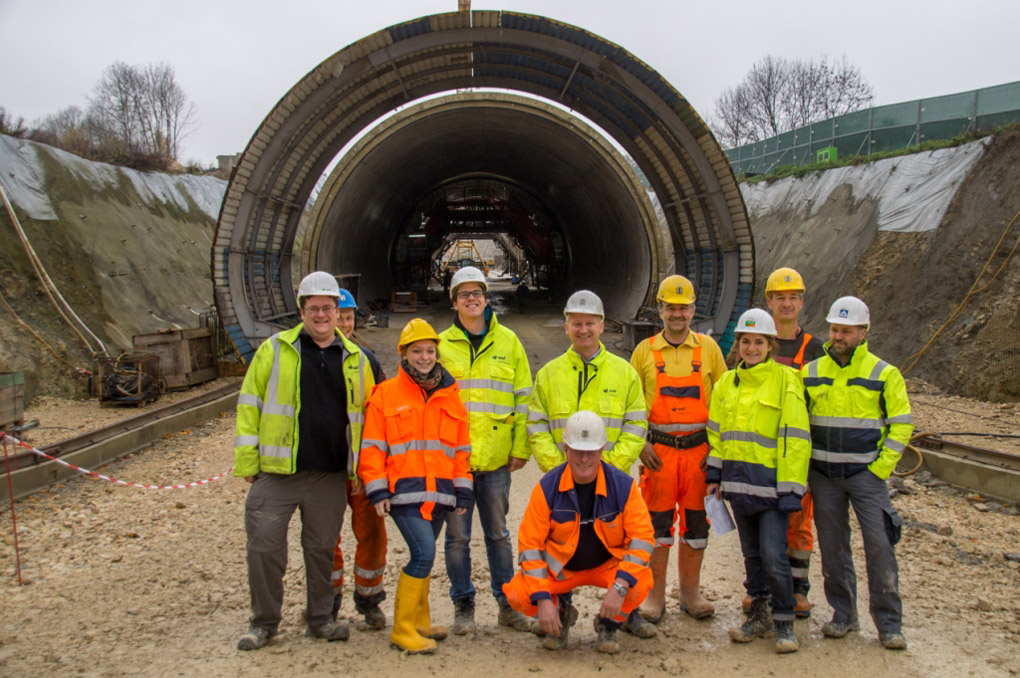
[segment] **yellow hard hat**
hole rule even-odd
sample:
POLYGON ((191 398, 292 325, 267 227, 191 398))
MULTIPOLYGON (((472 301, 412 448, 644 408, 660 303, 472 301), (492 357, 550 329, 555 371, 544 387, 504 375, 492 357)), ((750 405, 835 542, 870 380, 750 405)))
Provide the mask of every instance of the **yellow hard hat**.
POLYGON ((398 352, 402 351, 403 348, 419 340, 433 340, 438 346, 440 338, 433 328, 428 322, 421 318, 414 318, 406 324, 401 332, 398 343, 398 352))
POLYGON ((796 291, 805 292, 806 290, 802 277, 796 270, 788 267, 784 267, 776 270, 771 273, 768 278, 765 292, 766 296, 772 292, 787 291, 796 291))
POLYGON ((672 275, 661 281, 656 298, 657 302, 677 304, 694 304, 696 299, 692 283, 686 278, 680 275, 672 275))

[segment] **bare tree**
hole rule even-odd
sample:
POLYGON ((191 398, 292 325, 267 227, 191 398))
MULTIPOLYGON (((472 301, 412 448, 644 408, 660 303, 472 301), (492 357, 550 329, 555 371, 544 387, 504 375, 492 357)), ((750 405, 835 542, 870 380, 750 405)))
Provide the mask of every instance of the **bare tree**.
POLYGON ((164 63, 138 67, 116 62, 105 70, 89 98, 89 117, 99 136, 113 136, 128 153, 147 153, 176 159, 180 150, 180 144, 194 124, 195 108, 176 80, 173 68, 164 63))
POLYGON ((725 90, 716 100, 713 129, 723 142, 731 147, 758 141, 808 124, 861 109, 872 102, 872 89, 858 69, 848 62, 845 56, 838 62, 830 63, 824 55, 817 61, 788 61, 768 54, 753 66, 739 85, 725 90))
POLYGON ((24 118, 20 116, 15 118, 13 114, 4 107, 0 105, 0 133, 16 137, 24 137, 29 131, 25 124, 24 118))

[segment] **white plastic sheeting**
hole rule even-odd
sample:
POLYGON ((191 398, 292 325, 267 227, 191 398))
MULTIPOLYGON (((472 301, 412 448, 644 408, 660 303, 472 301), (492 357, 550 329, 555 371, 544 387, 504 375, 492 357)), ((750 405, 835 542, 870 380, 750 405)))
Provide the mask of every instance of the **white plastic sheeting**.
POLYGON ((855 203, 868 199, 878 202, 878 231, 921 232, 937 229, 958 188, 982 153, 990 137, 961 146, 885 159, 864 165, 837 168, 798 178, 787 178, 771 183, 741 184, 741 189, 752 223, 759 217, 779 211, 786 211, 806 217, 812 216, 827 200, 834 190, 843 185, 850 185, 855 203))
POLYGON ((98 191, 118 187, 119 176, 127 177, 139 197, 147 206, 172 205, 184 211, 190 210, 189 197, 209 218, 217 219, 226 186, 226 181, 214 177, 143 172, 88 160, 58 149, 0 134, 0 182, 11 201, 33 219, 42 221, 58 219, 45 188, 45 170, 38 154, 43 152, 52 154, 66 171, 74 175, 98 191))

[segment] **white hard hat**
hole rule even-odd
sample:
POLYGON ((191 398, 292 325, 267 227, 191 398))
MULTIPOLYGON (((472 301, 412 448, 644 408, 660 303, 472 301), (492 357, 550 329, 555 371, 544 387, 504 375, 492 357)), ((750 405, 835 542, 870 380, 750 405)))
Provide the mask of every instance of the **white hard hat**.
POLYGON ((754 333, 771 336, 778 336, 773 317, 766 311, 758 308, 753 308, 744 312, 739 318, 735 329, 735 333, 754 333))
POLYGON ((870 313, 866 304, 858 298, 851 296, 846 296, 838 299, 833 303, 826 319, 828 323, 852 326, 870 327, 870 313))
POLYGON ((298 288, 298 296, 299 304, 302 297, 317 296, 328 296, 340 299, 340 288, 336 279, 332 274, 322 271, 315 271, 305 276, 301 281, 298 288))
POLYGON ((488 292, 488 287, 485 275, 482 271, 475 267, 471 266, 466 266, 459 269, 453 274, 450 284, 450 291, 451 299, 456 298, 456 291, 459 285, 470 282, 476 283, 480 285, 484 291, 488 292))
POLYGON ((571 313, 580 313, 597 315, 603 318, 605 317, 603 304, 601 299, 593 292, 586 290, 582 290, 572 294, 568 299, 564 311, 564 317, 571 313))
POLYGON ((566 423, 564 431, 563 442, 572 449, 582 451, 589 451, 602 449, 607 443, 605 425, 601 417, 592 411, 582 410, 570 416, 566 423))

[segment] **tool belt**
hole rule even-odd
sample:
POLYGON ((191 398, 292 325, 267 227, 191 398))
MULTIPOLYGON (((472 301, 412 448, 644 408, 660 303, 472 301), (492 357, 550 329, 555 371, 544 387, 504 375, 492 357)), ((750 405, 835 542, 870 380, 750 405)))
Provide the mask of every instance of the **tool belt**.
POLYGON ((707 442, 707 432, 703 430, 687 435, 675 435, 658 430, 650 426, 648 430, 648 441, 653 443, 660 444, 680 450, 696 447, 707 442))

